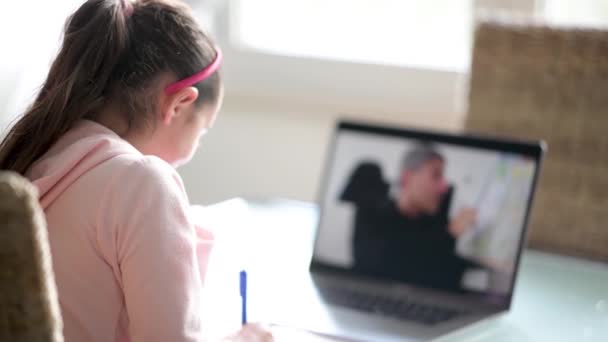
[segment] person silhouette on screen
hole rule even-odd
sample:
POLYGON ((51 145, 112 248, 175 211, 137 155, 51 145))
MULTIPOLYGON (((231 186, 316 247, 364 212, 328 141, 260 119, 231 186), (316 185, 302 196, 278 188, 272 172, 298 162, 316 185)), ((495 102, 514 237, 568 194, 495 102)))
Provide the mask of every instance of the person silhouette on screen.
POLYGON ((452 196, 454 189, 447 182, 444 175, 445 159, 430 143, 423 142, 416 145, 405 154, 401 168, 398 193, 394 198, 389 195, 390 184, 384 180, 380 166, 373 161, 365 161, 356 166, 340 196, 340 200, 351 203, 355 206, 353 245, 354 270, 366 275, 385 277, 418 285, 453 291, 462 291, 461 282, 463 273, 469 268, 479 268, 476 264, 457 255, 455 251, 456 239, 475 223, 476 213, 471 209, 462 209, 450 220, 448 216, 452 196))

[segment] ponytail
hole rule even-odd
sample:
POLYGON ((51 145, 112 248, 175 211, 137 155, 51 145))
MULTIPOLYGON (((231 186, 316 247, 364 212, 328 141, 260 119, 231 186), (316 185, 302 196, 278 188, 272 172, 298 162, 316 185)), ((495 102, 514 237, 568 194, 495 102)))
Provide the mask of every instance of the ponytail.
POLYGON ((61 50, 52 65, 48 75, 38 96, 21 118, 10 130, 0 145, 0 169, 5 169, 24 174, 34 161, 41 157, 61 135, 65 134, 77 121, 90 115, 101 108, 107 100, 108 87, 115 67, 128 44, 128 33, 126 9, 123 1, 91 0, 83 4, 67 21, 61 50))

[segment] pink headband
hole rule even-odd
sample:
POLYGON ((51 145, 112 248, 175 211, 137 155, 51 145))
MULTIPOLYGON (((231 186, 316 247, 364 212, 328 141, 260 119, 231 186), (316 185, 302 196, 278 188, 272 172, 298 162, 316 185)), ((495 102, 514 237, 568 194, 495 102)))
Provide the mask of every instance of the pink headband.
POLYGON ((222 62, 223 57, 221 49, 219 47, 215 47, 216 52, 216 56, 214 60, 206 67, 199 72, 193 75, 181 80, 171 84, 165 88, 165 94, 172 94, 180 90, 205 80, 218 70, 222 62))

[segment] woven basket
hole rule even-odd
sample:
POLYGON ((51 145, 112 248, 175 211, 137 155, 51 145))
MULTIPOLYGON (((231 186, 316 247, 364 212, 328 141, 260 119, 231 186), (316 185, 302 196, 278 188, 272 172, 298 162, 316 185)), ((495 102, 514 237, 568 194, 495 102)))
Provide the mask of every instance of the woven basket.
POLYGON ((548 27, 533 23, 508 23, 504 21, 499 22, 483 21, 476 27, 469 95, 469 108, 465 126, 469 131, 532 139, 542 139, 548 142, 549 149, 542 173, 531 220, 529 243, 530 247, 608 261, 608 136, 608 31, 601 30, 548 27))
POLYGON ((44 216, 38 202, 36 191, 33 185, 23 178, 13 173, 0 172, 0 341, 23 342, 27 341, 48 342, 62 342, 62 325, 52 267, 44 216))

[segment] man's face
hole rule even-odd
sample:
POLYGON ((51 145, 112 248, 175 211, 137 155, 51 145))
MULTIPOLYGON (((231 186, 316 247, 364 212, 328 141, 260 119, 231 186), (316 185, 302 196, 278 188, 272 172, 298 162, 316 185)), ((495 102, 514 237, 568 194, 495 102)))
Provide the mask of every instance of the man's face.
POLYGON ((405 191, 412 202, 424 213, 430 215, 434 214, 438 210, 442 197, 446 192, 448 188, 444 175, 444 162, 438 158, 426 161, 422 166, 414 170, 406 170, 402 172, 401 191, 405 191))

